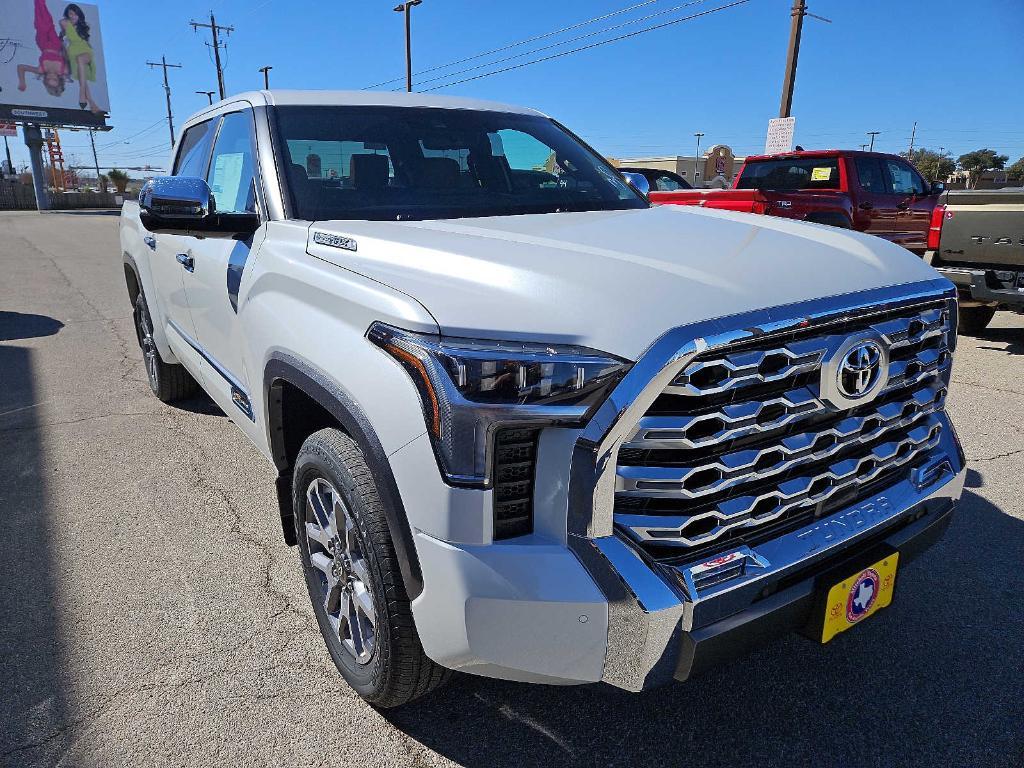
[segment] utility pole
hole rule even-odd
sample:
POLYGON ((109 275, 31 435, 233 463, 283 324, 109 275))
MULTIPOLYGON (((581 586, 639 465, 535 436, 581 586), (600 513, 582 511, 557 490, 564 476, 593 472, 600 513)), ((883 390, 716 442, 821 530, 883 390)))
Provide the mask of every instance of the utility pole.
POLYGON ((11 154, 6 135, 5 134, 4 140, 6 159, 9 171, 13 175, 15 171, 14 170, 11 154))
POLYGON ((230 26, 218 25, 215 20, 214 12, 210 11, 210 23, 202 23, 194 21, 189 22, 195 32, 200 28, 210 28, 212 35, 212 45, 217 73, 220 100, 226 97, 223 73, 223 69, 221 64, 220 53, 219 31, 224 31, 229 34, 235 30, 230 26))
POLYGON ((697 132, 693 134, 696 138, 696 156, 694 162, 694 169, 693 184, 694 188, 697 188, 698 165, 700 153, 700 140, 705 134, 702 132, 697 132))
POLYGON ((806 15, 827 23, 832 23, 830 19, 808 12, 806 6, 806 0, 794 0, 791 12, 791 27, 779 114, 780 118, 790 117, 801 41, 803 20, 806 15))
POLYGON ((95 132, 93 129, 89 129, 89 134, 91 147, 94 160, 94 166, 96 174, 96 178, 97 190, 102 191, 106 190, 101 189, 100 174, 98 162, 98 158, 96 150, 94 138, 95 132))
POLYGON ((422 0, 407 0, 394 8, 394 12, 404 12, 405 30, 406 68, 406 92, 412 92, 412 73, 411 50, 411 8, 417 5, 421 4, 422 0))
POLYGON ((791 116, 792 103, 802 30, 803 20, 806 13, 806 5, 805 0, 794 0, 791 12, 791 28, 780 108, 779 117, 783 118, 791 116))
POLYGON ((867 133, 870 137, 869 151, 873 151, 873 146, 876 136, 880 134, 880 131, 872 131, 867 133))
POLYGON ((171 101, 171 90, 169 84, 167 70, 169 68, 182 68, 181 64, 168 64, 164 55, 159 63, 147 61, 146 63, 151 67, 162 67, 168 120, 169 126, 171 147, 174 148, 174 131, 171 101))
POLYGON ((272 68, 272 66, 266 66, 259 68, 259 72, 263 73, 264 79, 265 90, 269 90, 269 72, 272 68))
POLYGON ((862 143, 864 144, 860 144, 860 147, 861 151, 866 151, 869 145, 866 143, 862 143))
POLYGON ((198 95, 207 95, 209 105, 212 105, 214 91, 194 91, 198 95))
POLYGON ((915 121, 912 130, 912 134, 910 138, 910 142, 907 156, 908 160, 912 160, 912 155, 915 137, 916 135, 916 127, 917 121, 915 121))

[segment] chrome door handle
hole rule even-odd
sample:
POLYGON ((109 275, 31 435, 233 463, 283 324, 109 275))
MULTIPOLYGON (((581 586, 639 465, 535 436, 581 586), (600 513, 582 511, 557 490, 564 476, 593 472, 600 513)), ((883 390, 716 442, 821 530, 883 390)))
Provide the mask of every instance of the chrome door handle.
POLYGON ((143 238, 144 243, 152 250, 156 250, 156 239, 152 235, 148 235, 143 238))
POLYGON ((189 273, 194 272, 194 260, 191 255, 183 253, 176 254, 176 259, 189 273))

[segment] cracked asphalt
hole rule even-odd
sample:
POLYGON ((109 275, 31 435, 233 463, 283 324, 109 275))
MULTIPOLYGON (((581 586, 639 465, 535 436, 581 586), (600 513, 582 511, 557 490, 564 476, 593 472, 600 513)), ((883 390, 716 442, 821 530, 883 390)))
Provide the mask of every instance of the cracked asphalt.
POLYGON ((283 545, 276 516, 272 470, 223 413, 203 398, 174 409, 160 404, 147 389, 118 254, 116 215, 0 213, 0 766, 358 765, 367 766, 727 765, 792 766, 1024 766, 1024 568, 1024 318, 1003 313, 979 339, 961 339, 950 402, 971 466, 964 502, 945 540, 903 571, 895 605, 825 647, 792 637, 697 679, 637 697, 605 686, 548 689, 457 675, 450 687, 403 710, 382 714, 363 704, 337 675, 319 637, 294 550, 283 545))

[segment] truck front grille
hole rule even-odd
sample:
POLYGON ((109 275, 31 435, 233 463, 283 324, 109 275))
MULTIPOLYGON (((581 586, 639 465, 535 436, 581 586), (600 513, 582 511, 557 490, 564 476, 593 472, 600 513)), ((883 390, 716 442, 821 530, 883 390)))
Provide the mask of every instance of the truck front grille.
POLYGON ((722 547, 738 539, 747 542, 770 532, 775 535, 905 477, 938 444, 942 423, 937 415, 944 407, 951 362, 950 309, 944 300, 906 309, 851 318, 815 328, 750 340, 700 355, 681 371, 650 408, 618 452, 614 519, 618 530, 656 557, 672 558, 722 547), (889 350, 888 383, 869 403, 838 411, 822 401, 819 389, 822 362, 848 339, 867 335, 884 340, 889 350))

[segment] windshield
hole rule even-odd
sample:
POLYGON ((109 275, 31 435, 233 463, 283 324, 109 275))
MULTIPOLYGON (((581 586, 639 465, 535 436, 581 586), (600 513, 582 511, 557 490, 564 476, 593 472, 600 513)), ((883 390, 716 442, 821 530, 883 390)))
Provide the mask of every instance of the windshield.
POLYGON ((335 219, 391 220, 432 219, 574 211, 614 210, 649 207, 647 201, 628 186, 613 168, 550 119, 540 116, 487 111, 373 106, 289 106, 276 108, 275 141, 288 183, 293 217, 310 220, 335 219))
POLYGON ((744 166, 737 185, 737 189, 780 190, 827 189, 840 189, 838 162, 836 157, 820 157, 818 158, 797 158, 750 162, 744 166))

